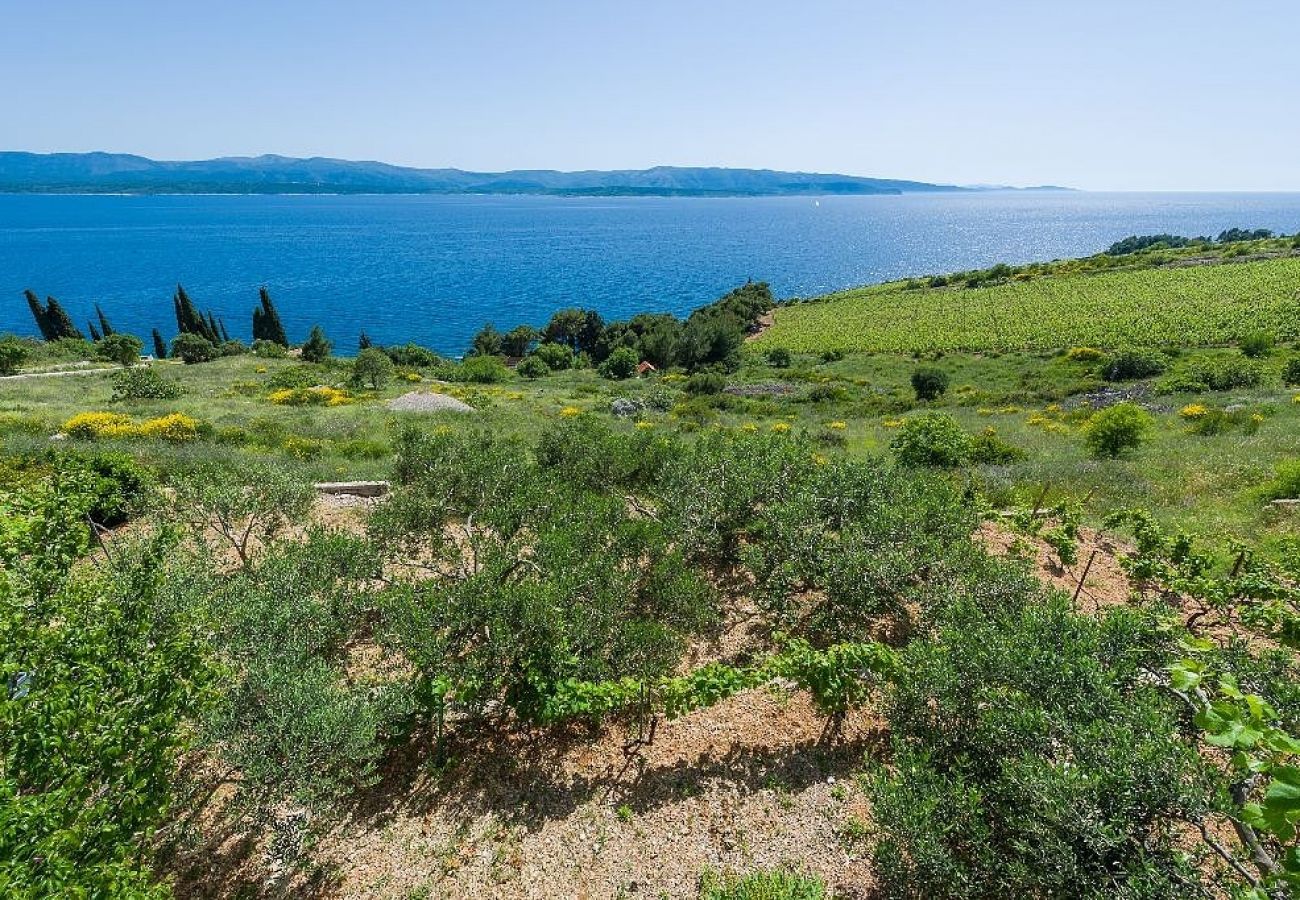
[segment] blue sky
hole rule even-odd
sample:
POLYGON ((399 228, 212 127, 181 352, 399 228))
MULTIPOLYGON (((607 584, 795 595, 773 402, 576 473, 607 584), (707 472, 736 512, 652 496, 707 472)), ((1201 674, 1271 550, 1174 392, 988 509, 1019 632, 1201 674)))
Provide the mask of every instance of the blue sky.
POLYGON ((0 0, 0 25, 7 37, 0 61, 0 148, 43 151, 107 149, 173 159, 275 152, 469 168, 636 168, 660 164, 763 167, 971 183, 1060 183, 1091 189, 1300 190, 1300 76, 1295 68, 1300 2, 926 2, 677 2, 638 3, 271 0, 211 3, 0 0))

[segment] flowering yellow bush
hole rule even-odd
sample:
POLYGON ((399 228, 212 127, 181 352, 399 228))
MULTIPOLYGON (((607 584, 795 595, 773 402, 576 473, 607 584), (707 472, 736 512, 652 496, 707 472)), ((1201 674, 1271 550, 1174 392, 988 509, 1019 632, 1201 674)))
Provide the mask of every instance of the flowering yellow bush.
POLYGON ((1296 404, 1300 404, 1300 392, 1293 397, 1293 398, 1292 402, 1296 404))
POLYGON ((412 383, 417 383, 422 381, 422 375, 417 372, 407 372, 402 375, 402 378, 406 381, 412 383))
POLYGON ((90 440, 133 436, 135 427, 130 418, 124 414, 108 412, 88 412, 75 415, 63 424, 61 431, 70 437, 90 440))
POLYGON ((90 440, 140 437, 176 441, 188 441, 198 438, 200 425, 199 420, 181 413, 174 413, 136 424, 127 415, 105 412, 80 413, 63 424, 62 432, 70 437, 90 440))
POLYGON ((776 433, 784 433, 790 431, 791 425, 786 422, 778 422, 771 425, 771 430, 776 433))
POLYGON ((1208 413, 1208 409, 1205 405, 1197 403, 1191 403, 1186 405, 1180 410, 1179 415, 1184 419, 1190 420, 1203 417, 1208 413))
POLYGON ((887 418, 882 423, 883 428, 893 429, 901 427, 904 423, 904 419, 894 418, 887 418))
POLYGON ((845 430, 847 426, 846 422, 837 420, 829 423, 827 427, 834 430, 845 430))
POLYGON ((1101 350, 1091 347, 1073 347, 1066 353, 1067 360, 1079 362, 1096 361, 1104 355, 1101 350))
POLYGON ((196 419, 178 412, 148 420, 141 424, 138 429, 138 433, 143 437, 160 439, 169 441, 182 442, 197 439, 200 422, 196 419))
POLYGON ((277 390, 268 395, 268 399, 274 404, 298 406, 303 405, 310 405, 339 406, 351 403, 353 399, 346 391, 331 387, 321 386, 307 388, 289 388, 277 390))
POLYGON ((559 416, 566 418, 571 418, 580 415, 581 411, 578 407, 572 406, 566 406, 560 410, 559 416))
POLYGON ((635 423, 635 427, 639 429, 650 429, 655 427, 655 423, 651 421, 642 420, 635 423))
POLYGON ((748 433, 758 432, 759 428, 757 424, 752 422, 746 422, 741 425, 741 430, 748 433))

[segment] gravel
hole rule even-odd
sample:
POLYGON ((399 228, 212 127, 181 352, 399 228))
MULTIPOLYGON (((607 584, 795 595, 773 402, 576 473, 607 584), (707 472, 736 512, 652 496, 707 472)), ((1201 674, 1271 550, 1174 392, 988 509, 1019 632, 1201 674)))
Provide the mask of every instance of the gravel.
POLYGON ((388 403, 388 409, 396 411, 430 413, 447 411, 464 413, 469 412, 475 412, 474 408, 459 400, 443 394, 429 392, 413 391, 396 398, 388 403))

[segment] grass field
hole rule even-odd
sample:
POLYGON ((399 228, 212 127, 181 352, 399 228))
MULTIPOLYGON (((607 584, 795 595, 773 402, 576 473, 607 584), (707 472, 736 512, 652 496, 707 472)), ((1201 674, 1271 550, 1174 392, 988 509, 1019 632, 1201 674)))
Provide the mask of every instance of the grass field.
POLYGON ((773 326, 757 340, 760 345, 813 353, 828 350, 911 353, 943 350, 996 351, 1084 346, 1203 346, 1229 344, 1254 331, 1266 330, 1282 341, 1300 338, 1300 258, 1294 257, 1208 265, 1167 267, 1045 277, 987 287, 909 288, 899 282, 857 289, 777 309, 773 326))

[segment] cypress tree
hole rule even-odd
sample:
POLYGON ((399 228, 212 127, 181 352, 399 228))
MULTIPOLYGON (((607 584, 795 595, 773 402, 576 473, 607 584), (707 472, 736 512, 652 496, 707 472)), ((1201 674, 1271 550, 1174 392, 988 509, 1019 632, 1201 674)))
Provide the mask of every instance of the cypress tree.
POLYGON ((167 345, 157 328, 151 330, 154 349, 154 355, 156 359, 167 359, 167 345))
POLYGON ((101 333, 105 337, 112 335, 114 331, 98 303, 96 303, 94 308, 97 315, 101 333))
POLYGON ((97 342, 101 340, 102 336, 97 329, 93 319, 88 322, 90 336, 92 341, 97 342))
POLYGON ((372 341, 366 333, 367 332, 362 331, 359 336, 358 345, 358 349, 361 350, 369 349, 373 346, 372 341))
POLYGON ((54 339, 69 338, 85 339, 85 335, 74 325, 70 317, 55 297, 47 297, 46 310, 47 320, 50 326, 51 332, 55 335, 54 339))
POLYGON ((288 347, 288 341, 283 325, 267 289, 264 285, 259 291, 260 308, 255 308, 253 315, 253 334, 254 340, 264 340, 273 342, 288 347))
POLYGON ((28 289, 24 293, 28 305, 36 325, 43 339, 47 341, 56 340, 57 336, 51 333, 48 316, 39 298, 32 290, 28 289))
POLYGON ((224 319, 219 319, 218 324, 222 341, 225 342, 231 339, 224 323, 224 319))

